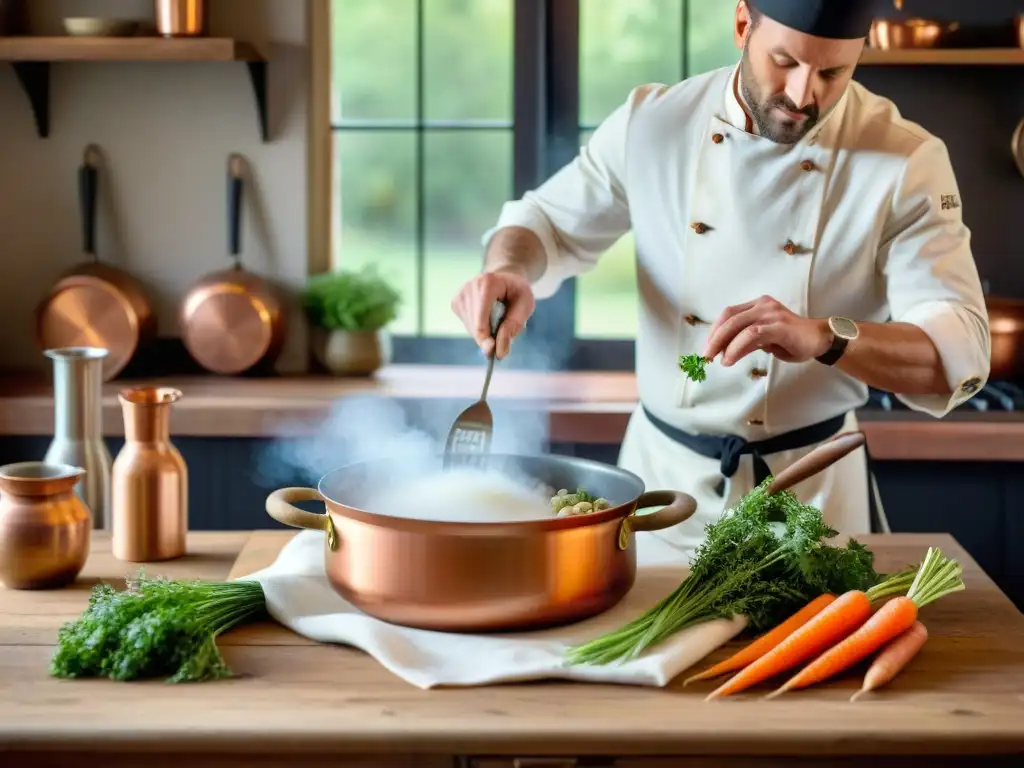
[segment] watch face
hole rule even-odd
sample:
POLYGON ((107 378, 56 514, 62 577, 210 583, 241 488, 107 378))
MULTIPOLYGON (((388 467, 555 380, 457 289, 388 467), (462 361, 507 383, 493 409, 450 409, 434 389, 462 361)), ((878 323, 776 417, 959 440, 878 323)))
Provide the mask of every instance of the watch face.
POLYGON ((856 339, 859 334, 859 330, 854 322, 848 318, 840 317, 832 317, 829 321, 830 328, 835 335, 848 341, 856 339))

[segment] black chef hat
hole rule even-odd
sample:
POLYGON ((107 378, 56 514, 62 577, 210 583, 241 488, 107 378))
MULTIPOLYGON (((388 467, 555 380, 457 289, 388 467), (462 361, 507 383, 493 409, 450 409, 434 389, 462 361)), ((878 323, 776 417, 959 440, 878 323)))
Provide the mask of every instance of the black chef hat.
POLYGON ((875 13, 873 0, 747 0, 749 5, 782 25, 813 36, 835 39, 853 39, 867 36, 875 13))

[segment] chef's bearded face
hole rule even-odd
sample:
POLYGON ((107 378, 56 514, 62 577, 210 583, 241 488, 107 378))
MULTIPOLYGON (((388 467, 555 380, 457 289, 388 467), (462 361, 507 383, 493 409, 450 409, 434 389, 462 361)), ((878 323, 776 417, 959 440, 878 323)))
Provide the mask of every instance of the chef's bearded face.
POLYGON ((789 144, 797 142, 825 115, 835 106, 850 81, 864 46, 864 39, 848 40, 833 40, 811 36, 791 29, 749 8, 741 1, 737 6, 736 25, 736 43, 742 47, 741 74, 742 96, 761 135, 776 142, 789 144))

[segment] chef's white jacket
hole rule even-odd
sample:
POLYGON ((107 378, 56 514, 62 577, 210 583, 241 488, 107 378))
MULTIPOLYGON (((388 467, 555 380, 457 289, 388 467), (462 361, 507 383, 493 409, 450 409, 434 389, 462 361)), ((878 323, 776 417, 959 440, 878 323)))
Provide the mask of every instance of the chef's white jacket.
MULTIPOLYGON (((769 295, 804 317, 846 316, 859 321, 915 323, 930 336, 941 356, 953 396, 899 396, 910 408, 940 417, 981 389, 989 374, 990 339, 984 298, 962 214, 960 194, 944 142, 901 116, 894 104, 853 81, 836 106, 798 143, 786 146, 746 131, 747 117, 736 95, 740 67, 725 67, 672 85, 639 86, 599 128, 574 160, 537 189, 505 205, 494 230, 513 225, 531 229, 544 245, 548 267, 533 288, 538 299, 550 296, 566 278, 588 272, 606 250, 631 228, 636 240, 639 299, 636 368, 640 401, 658 418, 687 432, 739 436, 753 442, 848 413, 847 427, 857 428, 852 412, 867 401, 867 386, 838 369, 814 361, 789 365, 759 350, 733 367, 709 364, 707 382, 693 383, 677 368, 679 355, 702 352, 711 323, 726 306, 769 295)), ((658 431, 638 408, 627 431, 619 463, 642 476, 648 488, 665 487, 694 493, 701 506, 692 520, 663 535, 688 550, 701 541, 703 527, 752 488, 751 458, 744 457, 723 498, 712 491, 721 479, 718 462, 693 453, 658 431)), ((859 451, 796 488, 800 497, 821 507, 832 524, 845 534, 868 531, 866 461, 859 451)), ((776 473, 809 449, 767 455, 766 460, 776 473)))

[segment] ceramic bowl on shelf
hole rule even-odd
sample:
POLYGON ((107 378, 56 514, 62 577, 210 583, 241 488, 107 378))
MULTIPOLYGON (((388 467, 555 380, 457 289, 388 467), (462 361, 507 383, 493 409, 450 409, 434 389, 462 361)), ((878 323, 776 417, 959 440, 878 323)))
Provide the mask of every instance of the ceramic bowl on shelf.
POLYGON ((70 17, 63 20, 64 31, 70 36, 81 37, 124 37, 133 36, 138 28, 138 21, 122 19, 111 19, 92 17, 70 17))

